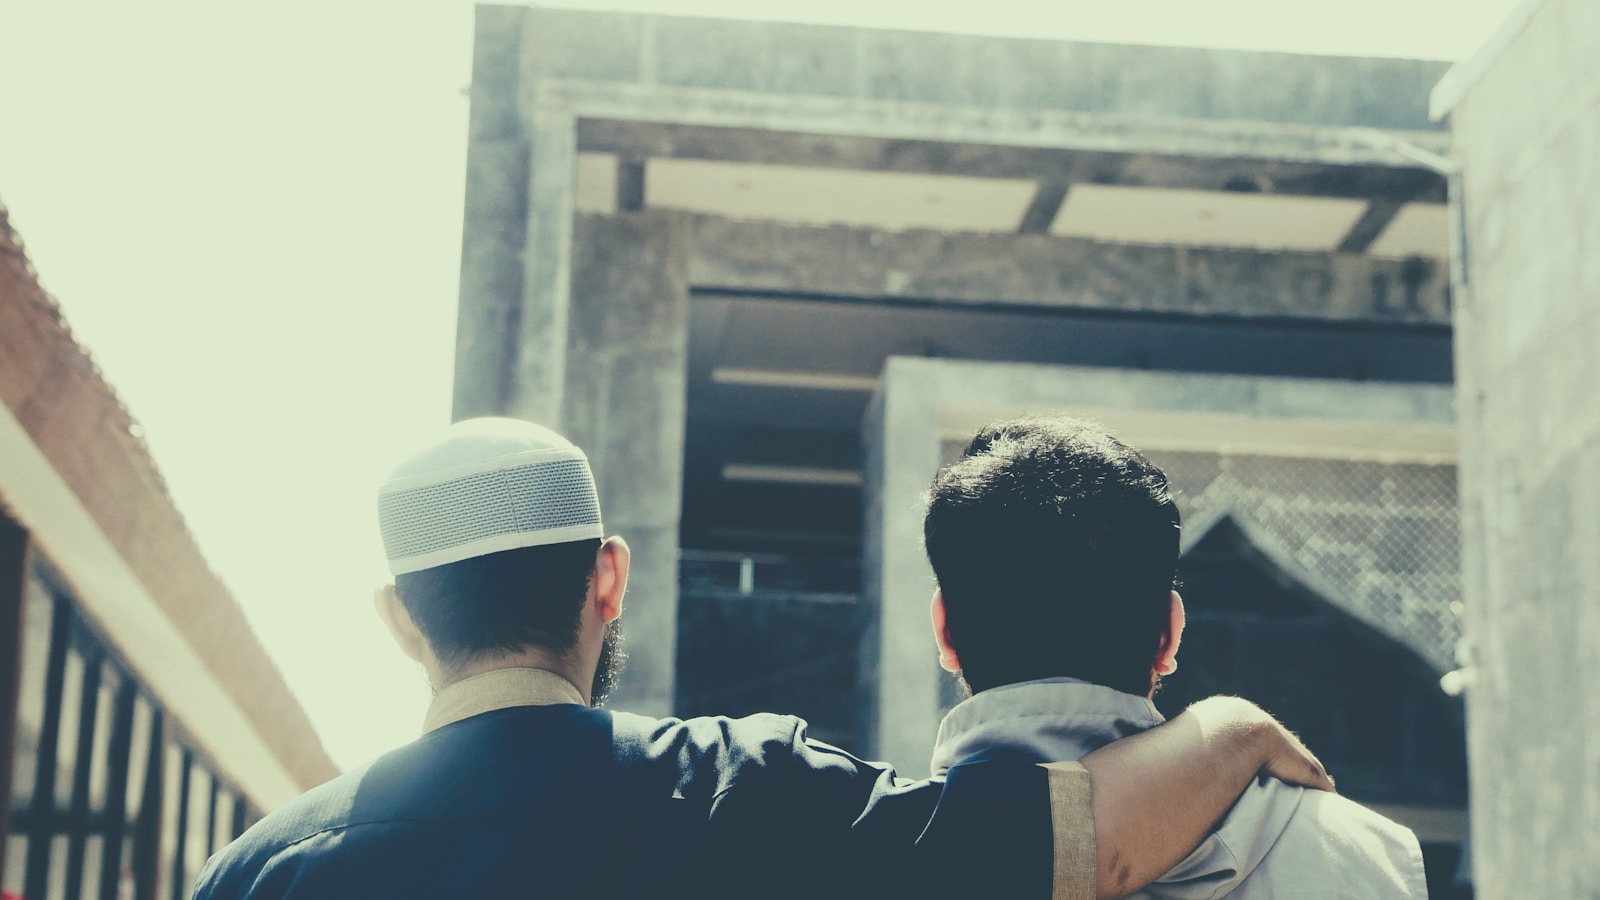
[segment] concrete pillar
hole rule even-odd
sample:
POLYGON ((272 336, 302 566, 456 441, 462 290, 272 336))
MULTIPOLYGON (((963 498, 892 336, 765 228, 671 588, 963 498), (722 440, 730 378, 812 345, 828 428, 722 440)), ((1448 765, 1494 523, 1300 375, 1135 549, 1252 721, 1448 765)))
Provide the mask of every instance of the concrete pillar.
POLYGON ((574 116, 567 112, 536 110, 530 118, 531 130, 526 231, 521 302, 507 326, 507 336, 516 340, 502 407, 507 414, 566 430, 562 417, 571 301, 571 278, 576 167, 576 133, 574 116))
POLYGON ((576 122, 572 112, 539 104, 539 81, 561 53, 539 43, 549 34, 527 32, 528 9, 486 6, 478 8, 458 325, 453 418, 504 414, 556 427, 586 450, 598 481, 607 531, 627 538, 633 551, 633 569, 624 622, 630 659, 612 706, 655 716, 672 712, 677 610, 677 541, 681 503, 688 311, 688 265, 693 234, 681 216, 653 213, 575 222, 576 122))
POLYGON ((458 320, 453 419, 485 415, 510 415, 561 429, 570 293, 576 159, 576 125, 571 111, 541 107, 527 100, 538 93, 536 79, 524 67, 523 25, 526 11, 518 7, 479 7, 477 20, 458 320))
POLYGON ((890 359, 864 421, 864 532, 861 665, 864 713, 870 726, 864 753, 893 763, 904 775, 927 775, 930 749, 939 724, 941 680, 948 677, 939 667, 928 613, 934 582, 921 541, 923 497, 942 461, 936 384, 907 371, 900 360, 890 359))
POLYGON ((1474 881, 1479 898, 1600 896, 1600 729, 1600 695, 1584 682, 1600 653, 1600 402, 1600 357, 1593 348, 1600 327, 1600 110, 1600 5, 1590 0, 1548 0, 1521 7, 1483 56, 1452 72, 1435 94, 1436 105, 1449 107, 1462 174, 1455 197, 1464 225, 1464 281, 1456 290, 1457 399, 1461 439, 1460 478, 1465 626, 1471 646, 1467 699, 1474 881))
POLYGON ((630 657, 613 707, 651 715, 670 715, 673 706, 677 615, 677 557, 683 474, 688 322, 688 268, 693 236, 688 220, 679 214, 651 211, 612 217, 582 217, 577 220, 572 272, 572 301, 566 347, 561 417, 566 434, 587 451, 598 482, 607 533, 622 535, 632 547, 632 571, 623 622, 630 657))
POLYGON ((517 97, 532 90, 520 73, 522 9, 479 8, 458 327, 453 418, 504 414, 556 427, 586 450, 598 480, 607 532, 626 536, 633 551, 633 571, 624 624, 631 659, 612 706, 645 714, 666 715, 672 712, 676 635, 676 564, 682 476, 689 250, 693 235, 680 217, 650 213, 610 220, 590 219, 575 248, 576 121, 568 111, 520 108, 517 97), (574 265, 584 268, 574 289, 574 265))
POLYGON ((576 159, 575 121, 570 113, 537 111, 530 118, 527 142, 515 139, 487 143, 470 159, 458 328, 453 418, 459 419, 483 415, 504 415, 530 420, 560 430, 571 297, 571 265, 576 159))
POLYGON ((511 7, 478 7, 467 167, 452 419, 506 413, 513 365, 519 354, 519 321, 523 296, 529 182, 531 173, 528 129, 519 106, 522 11, 511 7))

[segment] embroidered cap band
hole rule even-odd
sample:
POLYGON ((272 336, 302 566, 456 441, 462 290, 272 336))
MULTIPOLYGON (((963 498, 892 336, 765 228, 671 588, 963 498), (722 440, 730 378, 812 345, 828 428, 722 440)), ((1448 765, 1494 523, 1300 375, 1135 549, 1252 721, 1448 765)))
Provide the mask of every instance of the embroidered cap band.
POLYGON ((505 550, 604 537, 597 492, 585 453, 556 432, 528 422, 503 418, 478 418, 452 424, 442 438, 399 464, 378 491, 380 527, 391 573, 399 575, 505 550))

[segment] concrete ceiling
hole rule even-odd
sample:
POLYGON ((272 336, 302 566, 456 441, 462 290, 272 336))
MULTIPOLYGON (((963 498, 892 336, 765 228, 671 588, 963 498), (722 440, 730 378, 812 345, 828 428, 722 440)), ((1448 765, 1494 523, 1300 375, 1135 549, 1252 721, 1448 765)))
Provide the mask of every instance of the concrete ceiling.
POLYGON ((1375 256, 1400 258, 1414 256, 1448 257, 1449 243, 1449 208, 1438 204, 1409 204, 1402 208, 1390 224, 1370 247, 1369 252, 1375 256))
POLYGON ((579 153, 577 159, 575 194, 575 207, 579 213, 614 214, 617 210, 618 180, 618 158, 615 154, 593 153, 579 153))
POLYGON ((925 229, 944 231, 1014 232, 1037 188, 1034 181, 894 172, 876 172, 684 159, 659 159, 648 162, 645 178, 645 205, 652 208, 677 209, 737 219, 767 220, 806 225, 846 225, 894 230, 925 229))
POLYGON ((1332 251, 1363 212, 1367 204, 1357 200, 1084 184, 1072 188, 1050 230, 1055 234, 1126 243, 1238 247, 1277 250, 1332 251))

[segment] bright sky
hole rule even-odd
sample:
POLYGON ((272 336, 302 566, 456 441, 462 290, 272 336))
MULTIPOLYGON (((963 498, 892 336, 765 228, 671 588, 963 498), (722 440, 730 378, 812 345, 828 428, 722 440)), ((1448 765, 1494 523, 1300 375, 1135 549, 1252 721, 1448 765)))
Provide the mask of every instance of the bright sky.
MULTIPOLYGON (((205 556, 230 586, 340 764, 351 767, 415 736, 428 695, 419 671, 401 658, 370 611, 370 590, 386 578, 373 512, 376 481, 398 451, 448 421, 471 60, 472 6, 464 0, 258 0, 249 4, 216 0, 11 0, 0 13, 0 192, 45 284, 134 413, 205 556)), ((866 2, 859 0, 577 0, 556 5, 1073 39, 1450 59, 1467 57, 1491 34, 1517 0, 1120 0, 986 0, 982 3, 866 2)))

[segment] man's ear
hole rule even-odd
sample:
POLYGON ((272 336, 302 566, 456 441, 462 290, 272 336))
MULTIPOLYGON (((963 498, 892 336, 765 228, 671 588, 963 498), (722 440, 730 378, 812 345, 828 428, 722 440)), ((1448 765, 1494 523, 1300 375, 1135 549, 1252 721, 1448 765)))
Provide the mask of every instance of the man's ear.
POLYGON ((603 542, 596 555, 595 566, 590 579, 588 600, 604 624, 619 618, 626 589, 631 557, 628 546, 622 538, 613 536, 603 542))
POLYGON ((935 642, 938 647, 941 667, 949 672, 959 674, 961 670, 958 656, 949 639, 946 611, 941 590, 936 589, 933 595, 930 609, 935 642))
POLYGON ((424 663, 425 639, 409 612, 399 600, 394 584, 387 584, 375 590, 373 599, 375 611, 387 627, 393 639, 405 655, 420 663, 424 663))
POLYGON ((1182 599, 1178 591, 1174 590, 1169 593, 1169 620, 1160 642, 1158 652, 1154 661, 1153 668, 1156 673, 1163 676, 1173 674, 1177 669, 1176 657, 1180 647, 1182 634, 1186 624, 1186 617, 1182 599))

